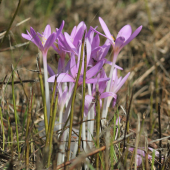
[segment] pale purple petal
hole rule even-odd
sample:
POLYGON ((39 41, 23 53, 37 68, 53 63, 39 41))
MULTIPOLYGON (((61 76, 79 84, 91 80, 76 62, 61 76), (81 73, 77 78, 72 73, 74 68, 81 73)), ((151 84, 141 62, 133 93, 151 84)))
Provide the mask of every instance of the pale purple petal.
POLYGON ((124 47, 126 45, 131 41, 139 34, 142 29, 142 26, 138 27, 135 31, 127 40, 126 42, 125 40, 124 47))
POLYGON ((74 43, 75 47, 77 47, 80 40, 82 40, 83 35, 86 28, 86 26, 84 22, 81 22, 77 27, 76 34, 74 38, 73 45, 74 43))
POLYGON ((57 30, 56 31, 56 40, 57 38, 60 34, 62 32, 65 22, 64 20, 63 20, 61 25, 59 29, 57 30))
MULTIPOLYGON (((99 90, 100 94, 103 93, 106 87, 106 82, 101 82, 99 85, 99 90)), ((107 76, 103 68, 102 71, 100 73, 100 77, 98 78, 107 78, 107 76)))
POLYGON ((80 29, 85 30, 86 29, 86 25, 85 25, 84 21, 81 21, 78 25, 76 31, 76 35, 80 29))
POLYGON ((120 37, 122 37, 126 40, 125 41, 130 37, 132 33, 132 29, 130 25, 125 25, 125 26, 121 28, 116 38, 116 39, 120 37))
POLYGON ((86 45, 87 59, 87 67, 88 65, 90 60, 91 54, 91 45, 88 39, 86 39, 86 45))
POLYGON ((90 27, 92 30, 98 34, 103 36, 110 40, 112 45, 114 44, 114 39, 113 41, 112 37, 108 37, 105 35, 99 32, 95 29, 92 27, 90 27))
POLYGON ((49 79, 48 77, 48 82, 54 82, 55 81, 55 77, 58 75, 55 75, 51 76, 49 79))
POLYGON ((34 40, 34 41, 38 48, 42 51, 44 50, 42 43, 37 34, 31 26, 30 31, 31 35, 34 40))
POLYGON ((152 151, 152 152, 155 151, 155 156, 158 157, 159 157, 159 152, 152 148, 148 147, 148 149, 152 151))
POLYGON ((49 49, 49 48, 54 42, 56 38, 56 33, 52 33, 48 38, 44 46, 44 49, 45 51, 49 49))
POLYGON ((88 84, 93 83, 99 83, 105 81, 107 81, 111 78, 103 78, 97 79, 99 78, 93 78, 95 79, 90 79, 86 80, 87 85, 88 84))
POLYGON ((115 48, 119 51, 120 51, 124 44, 125 38, 124 37, 120 37, 116 39, 115 42, 115 48))
POLYGON ((77 51, 71 40, 71 38, 68 33, 65 32, 64 35, 65 35, 65 39, 68 45, 70 51, 72 51, 72 52, 77 54, 77 51))
POLYGON ((51 26, 49 25, 47 25, 44 31, 43 35, 46 40, 48 39, 48 38, 51 34, 51 26))
POLYGON ((121 118, 119 117, 116 121, 116 125, 120 125, 120 122, 121 118))
POLYGON ((130 71, 121 81, 117 87, 116 87, 114 92, 117 93, 119 90, 123 85, 129 76, 130 75, 130 71))
POLYGON ((86 35, 86 38, 88 38, 90 43, 91 45, 93 40, 94 35, 94 31, 90 28, 86 35))
POLYGON ((112 38, 112 36, 107 26, 101 17, 99 17, 99 21, 106 36, 110 38, 112 38))
POLYGON ((104 60, 101 60, 101 61, 97 63, 94 67, 90 68, 86 73, 87 80, 88 79, 92 77, 98 73, 102 67, 104 63, 104 60))
POLYGON ((94 97, 90 95, 86 95, 85 97, 85 101, 84 114, 85 118, 87 116, 89 109, 91 103, 94 98, 94 97))
POLYGON ((136 157, 136 165, 139 166, 142 164, 142 157, 138 155, 134 156, 136 157))
POLYGON ((47 64, 47 68, 48 72, 50 75, 51 76, 55 75, 55 74, 51 67, 47 64))
MULTIPOLYGON (((66 73, 61 73, 57 78, 57 82, 75 82, 75 81, 71 76, 66 73)), ((48 82, 54 82, 55 80, 56 75, 53 76, 49 78, 48 77, 48 82)))
POLYGON ((76 64, 75 58, 74 54, 71 54, 70 68, 70 71, 73 77, 76 78, 78 70, 76 64))
POLYGON ((92 45, 92 49, 94 49, 94 48, 99 46, 100 45, 100 41, 99 34, 96 34, 96 35, 93 40, 92 45))
POLYGON ((22 33, 22 35, 21 33, 22 37, 30 41, 32 41, 32 37, 31 37, 27 34, 22 33))
MULTIPOLYGON (((121 70, 123 70, 123 68, 117 65, 115 65, 115 68, 121 70)), ((106 64, 112 65, 113 63, 109 61, 106 61, 106 64)))
POLYGON ((77 27, 75 25, 71 33, 71 37, 74 39, 76 32, 77 27))
POLYGON ((58 76, 57 81, 58 82, 75 82, 75 81, 69 74, 65 73, 62 73, 58 76))
POLYGON ((111 96, 115 98, 117 95, 115 93, 109 92, 105 92, 100 95, 100 99, 105 98, 111 96))

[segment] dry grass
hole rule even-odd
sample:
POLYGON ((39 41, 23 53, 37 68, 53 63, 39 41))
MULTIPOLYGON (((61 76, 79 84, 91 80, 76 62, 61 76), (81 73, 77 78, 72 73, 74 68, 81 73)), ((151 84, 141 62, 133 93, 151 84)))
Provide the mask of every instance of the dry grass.
MULTIPOLYGON (((165 159, 160 162, 159 157, 154 163, 155 168, 163 169, 169 169, 170 165, 169 156, 170 117, 170 77, 169 73, 170 69, 170 10, 170 2, 167 0, 150 0, 149 2, 140 0, 133 3, 128 2, 107 0, 103 1, 92 1, 88 0, 84 1, 69 1, 76 4, 70 6, 65 0, 52 5, 40 3, 37 1, 23 1, 6 38, 0 48, 0 94, 2 113, 0 137, 0 169, 24 169, 25 167, 25 158, 24 160, 25 151, 26 113, 28 101, 32 95, 32 90, 35 95, 35 99, 31 113, 31 119, 28 142, 30 142, 29 169, 42 169, 43 163, 46 158, 42 151, 45 143, 43 139, 37 131, 37 123, 43 119, 43 108, 40 87, 38 79, 36 58, 38 54, 37 50, 33 45, 26 43, 21 37, 21 33, 32 26, 37 31, 42 32, 46 23, 50 24, 53 28, 58 27, 64 18, 66 24, 63 30, 70 32, 73 26, 83 20, 86 22, 87 26, 99 26, 99 30, 102 31, 98 20, 98 16, 102 17, 112 32, 115 37, 121 27, 126 24, 130 24, 134 31, 139 25, 144 25, 140 35, 124 48, 120 54, 116 64, 124 68, 125 75, 130 70, 131 74, 127 82, 119 92, 118 97, 118 110, 121 120, 119 139, 112 142, 114 143, 118 161, 114 163, 114 169, 124 169, 128 167, 134 168, 134 153, 127 152, 127 147, 143 147, 148 154, 148 146, 159 150, 165 159), (11 77, 11 65, 16 66, 17 72, 14 73, 14 87, 16 99, 16 107, 19 119, 19 123, 18 128, 19 132, 20 158, 18 156, 14 112, 12 100, 11 77), (128 140, 124 140, 127 121, 129 118, 129 136, 128 140), (138 116, 141 118, 141 131, 140 135, 137 133, 139 129, 138 116), (5 147, 3 151, 3 126, 5 135, 5 147), (131 105, 130 104, 130 98, 133 90, 133 97, 131 105), (140 139, 138 144, 136 141, 136 136, 140 139), (53 9, 47 11, 46 6, 53 9), (158 120, 158 113, 160 113, 160 117, 158 120), (128 111, 129 105, 132 108, 128 111), (27 17, 31 19, 26 21, 27 17), (130 112, 127 120, 128 112, 130 112), (22 80, 23 86, 21 84, 22 80)), ((0 41, 3 39, 17 6, 17 1, 9 2, 2 0, 0 7, 0 41)), ((108 147, 105 137, 105 135, 101 135, 101 148, 90 151, 62 165, 58 165, 58 168, 71 164, 70 169, 82 166, 82 162, 88 158, 91 164, 95 166, 94 159, 94 155, 100 151, 103 161, 108 147)), ((74 120, 74 126, 78 128, 80 120, 79 113, 81 109, 81 96, 77 95, 74 120)), ((51 50, 48 56, 48 64, 56 71, 57 60, 53 52, 51 50)), ((58 150, 57 131, 54 135, 54 142, 53 165, 55 165, 56 153, 58 150)), ((113 124, 103 129, 103 134, 109 132, 111 137, 113 134, 113 124)), ((144 169, 150 169, 151 163, 147 158, 147 153, 144 159, 144 169)), ((108 118, 110 122, 117 110, 110 108, 108 118)), ((106 164, 106 169, 110 169, 110 164, 106 164)), ((110 68, 105 68, 108 72, 110 68)))

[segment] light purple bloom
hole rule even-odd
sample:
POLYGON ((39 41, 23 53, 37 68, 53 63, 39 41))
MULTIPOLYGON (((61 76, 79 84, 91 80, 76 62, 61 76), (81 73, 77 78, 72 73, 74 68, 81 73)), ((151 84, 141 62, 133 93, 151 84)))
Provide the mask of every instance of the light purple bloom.
MULTIPOLYGON (((113 72, 113 74, 111 82, 111 86, 109 91, 113 93, 117 94, 117 93, 121 87, 122 87, 129 76, 130 75, 130 71, 123 79, 122 77, 118 78, 117 73, 117 69, 115 68, 113 72)), ((114 98, 113 102, 112 107, 114 107, 116 103, 117 98, 118 97, 114 98)), ((111 98, 110 96, 110 100, 111 102, 111 98)))
POLYGON ((64 21, 63 21, 57 33, 52 33, 51 35, 51 29, 50 25, 47 25, 43 33, 42 34, 38 33, 36 33, 34 29, 31 26, 30 30, 30 34, 27 30, 27 34, 22 34, 22 37, 28 40, 33 42, 39 49, 42 53, 43 57, 44 75, 45 93, 46 98, 47 114, 49 120, 50 112, 50 100, 49 85, 47 81, 48 77, 47 66, 47 55, 48 49, 52 46, 54 42, 57 38, 61 32, 63 28, 64 24, 64 21), (42 37, 42 42, 39 37, 39 36, 42 37))
POLYGON ((138 27, 132 35, 132 29, 130 25, 126 25, 120 29, 120 30, 116 38, 117 39, 114 39, 109 30, 107 26, 101 17, 99 17, 99 21, 105 34, 106 35, 104 35, 97 31, 93 28, 92 29, 97 33, 105 37, 110 40, 111 43, 114 49, 114 53, 115 52, 119 53, 121 49, 131 41, 138 35, 142 28, 142 26, 138 27))
MULTIPOLYGON (((141 150, 142 149, 137 149, 137 155, 136 159, 137 163, 137 166, 140 166, 142 162, 142 157, 145 157, 145 151, 141 150)), ((147 148, 153 152, 154 150, 155 152, 155 156, 158 157, 159 157, 159 152, 149 147, 147 148)), ((148 159, 151 160, 152 158, 152 156, 148 154, 148 159)), ((134 148, 129 148, 129 151, 133 152, 134 148)))
MULTIPOLYGON (((93 100, 95 100, 96 92, 96 84, 98 84, 99 88, 99 93, 100 103, 100 107, 102 107, 102 100, 100 100, 109 96, 113 96, 111 97, 116 98, 117 95, 115 93, 109 92, 104 92, 104 91, 106 87, 106 81, 104 81, 102 82, 93 83, 92 95, 86 95, 85 98, 85 114, 83 115, 87 116, 90 106, 91 105, 93 100)), ((102 78, 102 79, 104 78, 106 79, 107 77, 105 72, 103 68, 100 74, 99 72, 99 75, 97 76, 98 80, 102 78)), ((95 105, 94 108, 95 110, 95 105)))
POLYGON ((47 52, 49 48, 54 42, 56 39, 56 33, 52 33, 51 35, 51 29, 50 25, 47 25, 45 29, 42 37, 42 42, 40 39, 38 35, 32 27, 30 29, 30 34, 27 30, 27 34, 23 34, 22 32, 22 37, 28 40, 33 42, 40 50, 41 51, 44 53, 48 53, 47 52))

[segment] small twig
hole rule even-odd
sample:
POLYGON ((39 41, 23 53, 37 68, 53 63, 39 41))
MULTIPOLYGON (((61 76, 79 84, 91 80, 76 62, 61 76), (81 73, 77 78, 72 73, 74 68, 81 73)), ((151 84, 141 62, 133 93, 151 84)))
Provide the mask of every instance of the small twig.
POLYGON ((19 77, 19 73, 17 69, 17 74, 20 81, 20 83, 22 87, 27 100, 28 102, 28 97, 25 90, 23 83, 23 80, 22 82, 20 75, 19 77))
MULTIPOLYGON (((124 137, 126 136, 126 134, 129 122, 129 116, 130 118, 129 114, 130 116, 130 111, 133 97, 133 92, 132 90, 132 95, 131 96, 128 110, 127 117, 126 125, 125 130, 124 137)), ((125 150, 125 138, 124 138, 124 142, 123 153, 125 150)))
MULTIPOLYGON (((22 83, 32 83, 39 82, 39 80, 23 80, 22 79, 22 83)), ((4 82, 0 82, 0 84, 3 84, 12 85, 12 82, 6 82, 2 81, 4 82)), ((21 81, 14 81, 14 84, 20 84, 21 82, 21 81)))
MULTIPOLYGON (((158 114, 159 128, 159 138, 163 137, 162 136, 161 133, 161 121, 160 108, 160 103, 158 106, 158 114)), ((162 166, 161 165, 161 150, 159 150, 159 162, 160 162, 159 166, 159 170, 161 170, 162 166)), ((159 146, 161 149, 162 144, 162 140, 160 140, 159 142, 159 146)))
POLYGON ((1 39, 1 43, 0 46, 1 46, 4 40, 8 34, 14 20, 18 12, 21 2, 21 0, 19 0, 17 8, 10 23, 8 28, 2 40, 1 39))
POLYGON ((18 158, 20 158, 20 152, 19 141, 18 126, 18 117, 17 113, 15 100, 14 87, 14 70, 12 66, 12 90, 13 102, 14 110, 15 120, 16 132, 17 140, 18 154, 18 158))

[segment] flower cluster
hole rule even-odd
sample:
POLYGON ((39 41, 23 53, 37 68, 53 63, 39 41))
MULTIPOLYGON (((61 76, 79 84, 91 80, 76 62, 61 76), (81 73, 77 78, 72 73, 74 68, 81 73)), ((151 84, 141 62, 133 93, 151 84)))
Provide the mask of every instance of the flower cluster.
MULTIPOLYGON (((43 33, 36 33, 33 28, 30 28, 30 34, 27 30, 27 34, 22 34, 22 37, 28 40, 33 42, 39 49, 43 55, 44 70, 46 98, 48 107, 50 102, 48 82, 54 82, 57 75, 57 86, 56 88, 59 94, 58 99, 59 118, 58 125, 59 123, 58 129, 63 128, 63 125, 70 113, 71 98, 73 90, 77 77, 80 64, 81 57, 82 51, 82 44, 85 44, 83 51, 83 58, 81 70, 80 77, 78 81, 78 87, 82 86, 83 82, 85 55, 87 59, 86 63, 86 73, 85 82, 88 88, 85 99, 84 119, 94 119, 96 113, 95 104, 95 100, 96 92, 99 92, 100 103, 100 107, 103 108, 102 113, 102 118, 106 118, 111 101, 113 101, 112 106, 114 107, 116 103, 117 98, 117 94, 119 90, 123 85, 130 74, 129 72, 125 77, 118 77, 117 70, 123 70, 122 68, 116 65, 116 60, 121 49, 137 36, 141 30, 142 26, 138 27, 132 35, 132 29, 130 25, 125 25, 119 32, 116 38, 114 39, 105 23, 102 18, 99 17, 99 21, 103 30, 105 34, 103 34, 97 31, 97 27, 95 28, 91 27, 88 31, 84 22, 80 22, 76 27, 75 25, 70 34, 66 32, 63 33, 62 30, 64 26, 64 20, 59 29, 57 28, 55 32, 51 34, 51 27, 47 25, 43 33), (56 74, 47 63, 47 54, 49 47, 52 47, 60 57, 58 63, 58 71, 56 74), (114 49, 113 50, 113 61, 109 62, 106 58, 110 48, 114 49), (111 65, 110 75, 108 77, 104 69, 104 65, 111 65), (106 42, 102 45, 100 45, 100 35, 106 37, 106 42), (69 60, 67 63, 65 59, 66 55, 69 56, 69 60), (50 76, 48 79, 48 72, 50 76)), ((94 122, 89 120, 87 130, 83 128, 82 136, 83 140, 92 141, 92 136, 94 128, 94 122)), ((65 132, 62 138, 63 141, 65 141, 67 136, 65 132)), ((86 142, 83 143, 84 149, 86 151, 86 142)), ((90 142, 88 142, 89 147, 92 147, 90 142)), ((65 148, 62 145, 60 149, 65 148)), ((47 109, 48 116, 49 118, 49 112, 47 109)), ((64 161, 62 159, 60 162, 64 161)))

